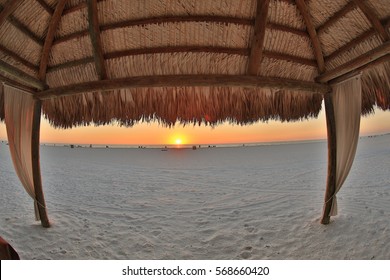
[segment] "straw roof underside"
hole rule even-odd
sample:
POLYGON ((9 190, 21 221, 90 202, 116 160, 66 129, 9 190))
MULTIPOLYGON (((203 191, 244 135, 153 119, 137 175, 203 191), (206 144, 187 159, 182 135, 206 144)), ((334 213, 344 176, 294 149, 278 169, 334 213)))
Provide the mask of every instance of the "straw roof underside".
MULTIPOLYGON (((170 75, 253 75, 315 83, 318 76, 335 70, 388 43, 390 35, 390 2, 386 0, 369 0, 363 1, 337 0, 270 0, 266 17, 257 17, 257 0, 186 0, 176 1, 154 0, 97 0, 98 43, 92 39, 97 30, 90 28, 88 5, 86 0, 67 0, 58 22, 54 27, 53 41, 48 34, 60 0, 21 0, 19 5, 0 24, 0 61, 5 63, 42 82, 49 89, 58 88, 103 80, 170 75), (295 2, 305 5, 309 13, 307 17, 295 2), (48 46, 47 66, 45 62, 44 46, 48 46), (256 70, 251 73, 249 68, 254 62, 256 70), (260 61, 255 61, 253 53, 260 56, 260 61)), ((149 88, 136 87, 101 92, 94 90, 67 96, 43 99, 43 113, 54 126, 67 128, 79 125, 104 124, 116 121, 123 125, 131 125, 140 121, 157 120, 170 127, 177 119, 183 123, 204 123, 215 125, 225 120, 241 124, 270 120, 293 121, 317 116, 321 108, 322 94, 296 90, 281 90, 240 86, 177 86, 162 87, 153 85, 149 88)), ((390 61, 383 59, 384 63, 363 70, 362 115, 372 113, 375 105, 384 110, 390 110, 390 61)), ((0 79, 14 80, 18 84, 27 85, 7 72, 2 71, 0 66, 0 79)), ((12 1, 0 0, 0 13, 12 1)), ((3 118, 3 96, 0 92, 0 118, 3 118)))

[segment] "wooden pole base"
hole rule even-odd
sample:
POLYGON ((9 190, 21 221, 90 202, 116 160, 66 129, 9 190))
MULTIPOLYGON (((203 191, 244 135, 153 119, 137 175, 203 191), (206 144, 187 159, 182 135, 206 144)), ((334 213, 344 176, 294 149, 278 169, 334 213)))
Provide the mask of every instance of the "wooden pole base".
POLYGON ((39 153, 40 149, 40 129, 41 107, 41 100, 35 100, 34 109, 33 121, 32 128, 31 147, 32 155, 32 161, 33 175, 34 187, 38 208, 39 215, 41 222, 42 226, 46 228, 50 227, 50 223, 48 218, 44 196, 42 186, 40 166, 40 157, 39 153))
POLYGON ((330 214, 335 192, 336 188, 336 161, 337 153, 336 128, 336 124, 333 103, 332 99, 331 92, 325 93, 324 99, 326 115, 327 131, 328 137, 328 169, 326 189, 325 198, 325 204, 323 209, 323 213, 321 221, 321 224, 330 224, 330 214))

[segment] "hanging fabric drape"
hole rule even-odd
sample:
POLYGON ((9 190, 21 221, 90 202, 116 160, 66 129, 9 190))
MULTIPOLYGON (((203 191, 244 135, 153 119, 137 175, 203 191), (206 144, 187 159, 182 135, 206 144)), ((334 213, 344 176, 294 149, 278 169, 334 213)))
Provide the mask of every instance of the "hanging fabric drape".
POLYGON ((337 202, 336 195, 345 181, 349 173, 353 163, 359 138, 361 107, 361 74, 334 85, 333 86, 332 102, 333 103, 336 127, 336 148, 337 152, 336 161, 336 182, 334 195, 330 215, 333 216, 337 215, 337 202))
POLYGON ((32 95, 21 90, 4 84, 4 100, 5 120, 10 151, 15 170, 22 184, 27 192, 34 200, 35 218, 39 220, 38 210, 34 186, 32 160, 32 148, 31 144, 34 109, 34 100, 32 95))

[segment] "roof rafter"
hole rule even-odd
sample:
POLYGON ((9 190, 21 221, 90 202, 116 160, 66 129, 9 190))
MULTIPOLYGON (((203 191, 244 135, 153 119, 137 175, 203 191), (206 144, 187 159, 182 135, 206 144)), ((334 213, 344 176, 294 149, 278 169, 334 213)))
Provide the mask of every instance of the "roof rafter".
MULTIPOLYGON (((63 15, 64 15, 75 12, 84 8, 88 8, 87 7, 88 4, 85 2, 83 2, 79 4, 69 8, 63 11, 63 15)), ((106 0, 97 0, 97 2, 101 2, 106 0)))
POLYGON ((314 53, 318 65, 319 73, 323 73, 325 70, 325 65, 324 58, 320 42, 315 28, 307 6, 304 0, 295 0, 297 6, 303 18, 307 28, 307 30, 311 39, 312 45, 313 45, 314 53))
POLYGON ((338 48, 332 53, 325 57, 325 60, 331 60, 343 53, 347 51, 351 50, 351 48, 357 45, 362 42, 371 37, 375 34, 375 30, 374 29, 370 29, 365 32, 344 45, 338 48))
POLYGON ((8 0, 8 1, 4 6, 1 12, 0 13, 0 27, 6 19, 10 16, 19 5, 20 4, 22 0, 8 0))
POLYGON ((254 33, 252 38, 252 42, 250 54, 248 61, 247 73, 251 75, 257 75, 262 59, 263 55, 264 41, 266 27, 268 16, 269 0, 258 0, 257 3, 256 16, 255 20, 254 33))
MULTIPOLYGON (((0 82, 5 82, 5 83, 21 89, 31 93, 35 93, 36 91, 36 89, 32 87, 27 86, 21 83, 9 78, 4 76, 0 73, 0 82)), ((0 86, 1 88, 1 84, 0 86)))
POLYGON ((194 86, 219 86, 224 87, 235 86, 239 86, 251 88, 277 88, 283 90, 291 90, 306 91, 312 93, 323 94, 331 89, 328 85, 311 82, 307 82, 280 78, 265 77, 250 75, 175 75, 153 76, 142 76, 108 80, 101 80, 49 89, 36 93, 35 98, 44 99, 55 97, 66 96, 87 92, 114 90, 124 88, 153 87, 171 87, 194 86))
POLYGON ((103 52, 100 35, 100 31, 98 17, 97 0, 89 0, 88 3, 88 12, 89 32, 93 49, 93 53, 95 64, 96 69, 99 79, 102 80, 107 79, 107 74, 104 61, 104 57, 103 52))
MULTIPOLYGON (((204 46, 175 46, 171 47, 160 47, 146 48, 132 49, 108 53, 104 55, 106 60, 129 56, 148 54, 173 53, 185 52, 200 53, 198 52, 209 53, 222 53, 226 54, 235 55, 249 56, 250 52, 250 48, 228 48, 224 47, 204 46)), ((313 66, 317 66, 316 61, 314 60, 299 57, 286 54, 268 51, 263 52, 264 57, 272 58, 274 59, 290 61, 304 65, 313 66)), ((88 57, 77 60, 67 62, 49 67, 48 66, 47 73, 57 71, 63 69, 74 67, 94 62, 94 57, 88 57)))
POLYGON ((41 61, 40 60, 39 79, 44 82, 45 82, 46 78, 46 73, 48 64, 49 56, 53 42, 55 33, 56 31, 61 18, 62 13, 66 4, 67 0, 59 0, 59 1, 51 18, 48 29, 47 33, 42 52, 41 61))
POLYGON ((9 15, 8 22, 11 24, 28 37, 34 41, 41 46, 44 44, 42 40, 26 26, 13 16, 11 15, 10 17, 9 15))
POLYGON ((72 61, 71 61, 56 65, 48 67, 47 69, 47 73, 54 72, 63 69, 74 67, 86 64, 95 62, 94 57, 89 57, 80 59, 72 61))
POLYGON ((331 70, 324 73, 316 78, 317 82, 325 83, 348 73, 373 62, 390 53, 390 41, 372 50, 361 55, 356 58, 345 63, 331 70))
POLYGON ((0 60, 0 71, 1 71, 13 77, 13 79, 31 87, 42 90, 43 89, 47 87, 46 84, 39 80, 27 74, 15 67, 5 62, 0 60))
POLYGON ((36 72, 38 72, 39 68, 37 66, 23 58, 18 55, 5 47, 1 45, 0 46, 0 51, 4 53, 6 55, 10 57, 16 61, 22 64, 32 70, 36 72))
POLYGON ((345 80, 356 75, 356 74, 365 70, 376 66, 386 62, 390 62, 390 54, 385 55, 375 60, 360 67, 356 68, 356 69, 338 77, 333 79, 329 81, 329 84, 332 84, 340 82, 345 80))
POLYGON ((292 62, 304 65, 312 66, 316 67, 317 65, 316 61, 310 59, 299 57, 286 54, 268 51, 264 50, 263 52, 263 56, 269 58, 280 60, 283 60, 292 62))
POLYGON ((54 11, 44 0, 37 0, 38 3, 51 15, 53 15, 54 11))
MULTIPOLYGON (((193 15, 189 16, 169 16, 139 19, 107 24, 100 26, 100 31, 104 31, 113 29, 129 27, 136 26, 142 26, 152 24, 174 23, 181 22, 215 22, 225 24, 253 25, 254 20, 250 19, 231 17, 215 16, 206 16, 193 15)), ((88 35, 88 30, 83 30, 62 37, 56 40, 53 44, 57 44, 66 41, 82 37, 88 35)))
MULTIPOLYGON (((37 43, 42 46, 43 44, 43 43, 39 37, 35 34, 26 26, 18 20, 18 19, 11 15, 9 15, 6 19, 8 22, 24 34, 31 39, 37 43)), ((0 5, 0 10, 3 11, 4 9, 2 5, 0 5)))
POLYGON ((355 9, 356 6, 354 2, 350 2, 347 4, 332 16, 327 21, 317 28, 317 33, 320 34, 331 26, 335 24, 338 20, 348 13, 354 9, 355 9))
POLYGON ((388 41, 390 38, 389 34, 381 23, 377 16, 374 12, 367 4, 360 0, 352 0, 360 9, 371 23, 376 31, 380 36, 384 42, 388 41))
MULTIPOLYGON (((355 38, 349 42, 335 50, 335 51, 326 57, 324 59, 328 61, 331 60, 345 52, 349 51, 350 49, 364 41, 370 38, 376 34, 375 28, 371 28, 373 29, 368 30, 359 36, 355 38)), ((389 28, 390 26, 390 18, 389 18, 382 23, 385 27, 385 28, 389 28)))
POLYGON ((195 52, 200 53, 198 52, 211 53, 222 53, 234 55, 239 55, 248 56, 250 50, 246 48, 228 48, 224 47, 204 46, 173 46, 171 47, 159 47, 145 48, 133 49, 121 51, 112 52, 105 55, 107 59, 111 59, 128 56, 147 54, 167 53, 190 52, 195 52))
POLYGON ((267 28, 272 29, 278 31, 286 32, 290 33, 303 37, 308 37, 308 33, 299 29, 293 28, 288 26, 282 25, 275 23, 267 23, 267 28))

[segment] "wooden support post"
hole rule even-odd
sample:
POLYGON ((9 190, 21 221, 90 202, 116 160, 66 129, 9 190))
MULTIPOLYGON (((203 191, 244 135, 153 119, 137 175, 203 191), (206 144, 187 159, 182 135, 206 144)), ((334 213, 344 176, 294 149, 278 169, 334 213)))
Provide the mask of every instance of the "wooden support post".
POLYGON ((332 97, 332 92, 327 92, 324 97, 326 117, 327 128, 328 150, 328 168, 326 188, 325 199, 325 204, 323 209, 323 213, 321 221, 321 224, 329 224, 330 220, 330 216, 331 208, 336 188, 336 163, 337 151, 336 128, 336 124, 333 104, 332 97))
POLYGON ((38 210, 42 226, 46 228, 50 227, 49 219, 47 214, 45 201, 42 186, 40 166, 40 158, 39 154, 40 146, 40 129, 41 107, 41 100, 35 100, 34 106, 34 110, 32 128, 31 144, 32 162, 34 188, 37 202, 38 206, 38 210))

